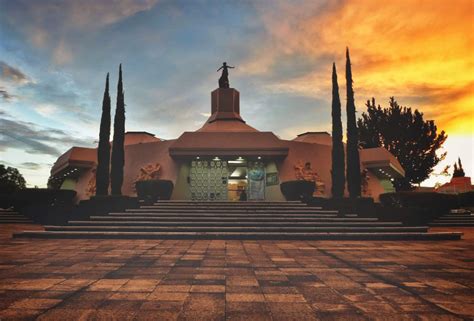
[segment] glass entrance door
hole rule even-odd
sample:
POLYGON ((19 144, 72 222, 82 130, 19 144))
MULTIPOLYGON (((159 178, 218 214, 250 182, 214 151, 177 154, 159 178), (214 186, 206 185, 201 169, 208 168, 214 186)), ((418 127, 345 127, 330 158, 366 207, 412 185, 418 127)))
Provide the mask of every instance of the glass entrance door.
POLYGON ((220 160, 213 160, 209 161, 205 160, 197 160, 191 162, 190 177, 190 184, 191 200, 198 200, 210 201, 217 200, 227 200, 227 185, 228 175, 227 162, 220 160))

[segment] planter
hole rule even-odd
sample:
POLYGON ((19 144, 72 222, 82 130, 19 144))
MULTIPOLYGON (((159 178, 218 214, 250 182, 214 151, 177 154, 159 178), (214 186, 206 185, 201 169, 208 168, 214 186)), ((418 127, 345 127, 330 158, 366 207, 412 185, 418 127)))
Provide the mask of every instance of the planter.
POLYGON ((153 203, 158 200, 169 200, 172 194, 174 186, 172 181, 168 180, 147 180, 141 181, 136 182, 136 188, 138 199, 143 200, 148 203, 153 203))
POLYGON ((296 180, 294 181, 288 181, 280 183, 280 189, 282 193, 287 201, 297 201, 301 200, 303 201, 311 199, 316 187, 314 182, 302 180, 296 180))

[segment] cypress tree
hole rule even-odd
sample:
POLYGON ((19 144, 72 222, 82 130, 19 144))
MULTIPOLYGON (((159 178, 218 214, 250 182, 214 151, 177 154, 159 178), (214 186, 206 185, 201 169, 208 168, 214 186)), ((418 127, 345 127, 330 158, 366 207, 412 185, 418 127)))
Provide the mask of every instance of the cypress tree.
POLYGON ((356 122, 356 111, 355 106, 351 66, 349 54, 349 50, 347 47, 346 52, 346 76, 347 98, 346 113, 347 111, 347 179, 349 194, 351 198, 360 197, 361 193, 361 178, 360 163, 358 145, 358 132, 356 122))
POLYGON ((460 177, 460 173, 458 167, 457 168, 457 164, 455 161, 454 166, 453 177, 460 177))
POLYGON ((343 132, 341 118, 341 104, 339 94, 339 90, 335 63, 333 63, 332 78, 332 168, 331 172, 332 180, 332 187, 331 191, 333 197, 342 197, 344 193, 345 180, 344 171, 345 164, 344 155, 344 148, 342 140, 343 136, 343 132))
POLYGON ((122 80, 122 69, 120 63, 119 72, 119 78, 117 92, 116 110, 114 120, 114 131, 111 162, 111 189, 112 195, 122 195, 121 190, 123 182, 124 153, 125 120, 125 108, 123 87, 122 80))
POLYGON ((102 107, 102 112, 100 125, 99 142, 97 152, 97 156, 98 162, 96 174, 96 195, 108 195, 109 179, 110 153, 110 132, 111 118, 110 114, 111 104, 109 92, 109 74, 107 73, 105 90, 104 93, 102 107))
POLYGON ((462 164, 460 159, 458 156, 458 166, 459 176, 457 177, 465 177, 465 172, 464 172, 462 164))

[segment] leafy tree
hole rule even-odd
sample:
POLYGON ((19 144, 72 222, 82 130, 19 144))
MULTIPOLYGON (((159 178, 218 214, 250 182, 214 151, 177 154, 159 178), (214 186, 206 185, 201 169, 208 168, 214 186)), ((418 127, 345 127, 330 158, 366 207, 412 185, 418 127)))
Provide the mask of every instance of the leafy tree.
POLYGON ((444 131, 437 133, 437 128, 433 120, 423 120, 423 114, 417 110, 412 111, 411 108, 399 106, 394 97, 390 97, 389 108, 381 108, 380 105, 376 106, 374 98, 366 104, 367 110, 358 121, 359 135, 360 143, 363 148, 384 147, 394 155, 398 159, 405 171, 405 177, 400 179, 396 179, 393 183, 397 190, 406 190, 411 189, 413 184, 418 184, 425 180, 432 173, 433 169, 439 162, 445 158, 446 154, 436 155, 437 150, 443 145, 447 137, 444 131))
POLYGON ((0 194, 8 194, 13 193, 21 189, 26 188, 26 182, 24 178, 20 172, 16 168, 10 167, 6 167, 2 164, 0 164, 0 194))
POLYGON ((122 195, 121 189, 123 182, 124 153, 125 120, 125 108, 123 87, 122 80, 122 69, 120 63, 119 72, 119 76, 117 96, 116 109, 114 120, 114 131, 112 151, 111 162, 111 191, 112 195, 122 195))
POLYGON ((356 123, 356 112, 354 96, 352 75, 350 58, 349 55, 349 50, 347 47, 346 52, 346 78, 347 100, 346 108, 347 118, 347 174, 346 174, 348 186, 349 194, 351 198, 360 197, 361 195, 361 175, 359 153, 359 140, 358 131, 356 123))
POLYGON ((339 90, 335 63, 333 63, 332 78, 332 168, 331 172, 332 180, 332 197, 342 197, 344 194, 345 180, 344 169, 345 171, 344 148, 342 140, 343 136, 343 132, 341 120, 341 104, 339 94, 339 90))
POLYGON ((100 126, 99 143, 97 153, 98 158, 98 162, 96 174, 96 195, 108 195, 109 181, 110 152, 110 132, 111 118, 110 114, 111 104, 109 92, 109 74, 107 73, 105 90, 104 93, 102 107, 102 113, 100 126))
POLYGON ((465 177, 465 172, 464 172, 460 158, 458 158, 458 163, 454 163, 454 167, 453 178, 456 177, 465 177))

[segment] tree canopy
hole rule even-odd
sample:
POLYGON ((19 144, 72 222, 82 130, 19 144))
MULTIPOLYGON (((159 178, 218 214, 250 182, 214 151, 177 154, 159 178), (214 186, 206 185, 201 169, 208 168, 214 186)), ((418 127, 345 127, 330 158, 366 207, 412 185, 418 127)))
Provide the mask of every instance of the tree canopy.
POLYGON ((436 152, 443 144, 447 138, 445 131, 437 132, 437 128, 433 120, 424 120, 423 114, 416 109, 413 111, 411 108, 399 106, 394 97, 391 97, 389 101, 389 107, 385 108, 380 107, 380 105, 376 106, 374 98, 366 103, 367 108, 367 112, 363 113, 358 120, 359 138, 361 147, 365 148, 384 147, 394 155, 398 159, 405 171, 405 178, 401 179, 396 179, 393 183, 397 190, 406 190, 411 188, 414 184, 418 184, 427 179, 432 172, 434 167, 446 157, 446 152, 440 154, 436 152))
POLYGON ((9 194, 17 191, 20 189, 26 188, 26 182, 21 173, 16 168, 10 167, 6 167, 0 163, 0 194, 9 194))

